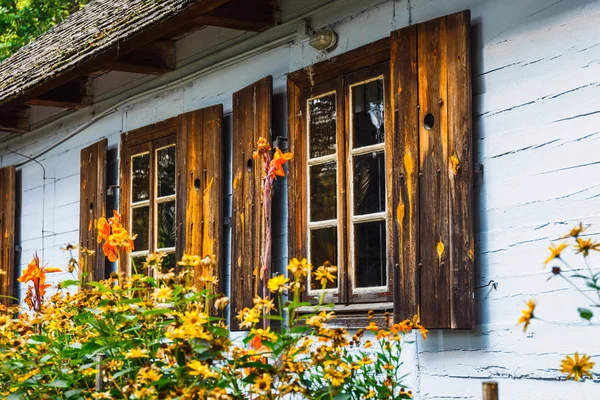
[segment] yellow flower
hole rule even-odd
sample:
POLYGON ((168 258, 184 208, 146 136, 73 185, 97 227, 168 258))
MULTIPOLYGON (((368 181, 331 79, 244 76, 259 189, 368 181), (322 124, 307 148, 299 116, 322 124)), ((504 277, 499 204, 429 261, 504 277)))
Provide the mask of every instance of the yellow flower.
POLYGON ((93 399, 111 399, 113 398, 109 391, 105 391, 107 392, 101 392, 93 393, 92 396, 93 399))
POLYGON ((269 279, 267 286, 269 290, 273 293, 282 292, 286 290, 287 288, 286 284, 289 282, 289 279, 284 277, 286 276, 280 274, 273 278, 269 279))
POLYGON ((196 267, 200 266, 201 260, 200 256, 184 254, 181 261, 177 263, 179 264, 177 265, 188 267, 196 267))
POLYGON ((125 354, 125 358, 129 359, 142 358, 148 358, 148 350, 144 349, 131 349, 125 354))
POLYGON ((583 253, 584 257, 586 257, 589 255, 589 251, 592 250, 596 251, 600 251, 600 243, 594 243, 591 238, 590 238, 586 240, 583 239, 578 237, 577 239, 577 243, 576 247, 577 253, 583 253))
POLYGON ((189 369, 190 369, 189 374, 195 376, 201 376, 206 379, 212 378, 216 379, 218 378, 218 374, 214 372, 205 364, 197 360, 193 360, 186 364, 189 369))
POLYGON ((137 376, 138 380, 142 383, 146 383, 155 382, 159 380, 162 376, 162 375, 159 370, 149 367, 142 367, 138 372, 137 376))
POLYGON ((380 328, 379 328, 375 322, 376 321, 370 321, 368 326, 365 328, 366 330, 376 332, 374 331, 379 331, 380 328))
POLYGON ((527 303, 527 309, 522 310, 522 316, 518 319, 518 324, 524 323, 524 329, 522 330, 526 331, 530 323, 531 319, 535 318, 533 314, 536 304, 533 300, 529 300, 527 303))
POLYGON ((556 258, 560 258, 561 253, 567 246, 567 244, 562 243, 557 246, 556 247, 553 243, 549 248, 549 249, 551 253, 544 263, 546 265, 556 258))
POLYGON ((274 305, 274 300, 265 298, 264 299, 259 296, 257 296, 253 299, 254 307, 261 310, 262 310, 263 313, 267 313, 272 310, 276 310, 275 306, 274 305))
POLYGON ((360 365, 368 365, 373 363, 374 361, 366 355, 364 355, 362 359, 360 359, 357 363, 360 365))
POLYGON ((241 309, 236 317, 240 322, 240 328, 244 329, 247 328, 251 328, 254 324, 259 322, 261 320, 259 319, 260 315, 259 312, 255 308, 251 309, 247 308, 241 309))
POLYGON ((329 267, 331 264, 327 262, 327 263, 317 268, 317 269, 314 274, 314 278, 322 284, 320 285, 324 285, 328 282, 326 281, 334 282, 336 278, 337 277, 330 272, 330 268, 336 268, 335 266, 329 267))
POLYGON ((590 356, 583 354, 580 359, 579 355, 576 351, 573 358, 567 354, 566 358, 561 362, 561 372, 568 374, 567 379, 573 378, 575 381, 579 381, 580 378, 584 378, 586 375, 590 378, 592 378, 592 374, 589 371, 594 367, 595 363, 590 361, 590 356))
POLYGON ((261 375, 256 377, 255 381, 254 382, 253 388, 255 392, 262 393, 269 391, 271 388, 272 382, 273 380, 270 374, 266 373, 264 373, 261 375))
POLYGON ((312 266, 304 257, 300 262, 297 258, 293 258, 290 262, 287 267, 288 271, 295 277, 306 277, 312 266))
POLYGON ((157 301, 161 302, 165 302, 171 300, 173 292, 173 289, 172 289, 168 287, 161 287, 159 290, 155 291, 154 296, 157 301))
POLYGON ((251 329, 250 334, 260 338, 262 342, 263 341, 265 340, 272 343, 276 342, 278 337, 277 336, 274 332, 270 331, 270 327, 265 328, 267 329, 251 329))
POLYGON ((230 301, 228 297, 224 296, 217 299, 214 304, 214 308, 217 310, 221 310, 225 308, 228 305, 230 301))
POLYGON ((588 226, 584 227, 580 221, 579 225, 572 228, 568 234, 562 237, 562 239, 565 239, 570 237, 577 238, 580 234, 586 230, 587 230, 588 226))

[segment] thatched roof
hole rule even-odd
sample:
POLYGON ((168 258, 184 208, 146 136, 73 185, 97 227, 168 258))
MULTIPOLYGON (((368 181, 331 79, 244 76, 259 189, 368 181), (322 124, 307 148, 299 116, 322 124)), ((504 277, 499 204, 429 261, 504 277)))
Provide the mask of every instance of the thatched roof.
POLYGON ((0 106, 42 85, 46 82, 67 73, 76 67, 108 51, 118 49, 119 44, 132 37, 144 32, 199 3, 210 3, 218 6, 222 2, 211 0, 93 0, 83 8, 24 47, 0 64, 0 106))

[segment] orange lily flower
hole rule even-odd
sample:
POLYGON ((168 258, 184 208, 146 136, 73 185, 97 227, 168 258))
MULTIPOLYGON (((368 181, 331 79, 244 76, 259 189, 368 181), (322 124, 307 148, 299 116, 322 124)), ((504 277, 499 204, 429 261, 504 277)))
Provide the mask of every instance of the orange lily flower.
POLYGON ((284 154, 280 149, 277 148, 274 155, 273 159, 271 162, 271 169, 273 177, 278 176, 285 176, 285 173, 283 167, 285 163, 293 158, 293 154, 289 152, 284 154))
POLYGON ((103 245, 103 251, 105 255, 106 256, 107 256, 110 262, 116 262, 118 258, 118 251, 116 247, 108 243, 108 242, 103 245))

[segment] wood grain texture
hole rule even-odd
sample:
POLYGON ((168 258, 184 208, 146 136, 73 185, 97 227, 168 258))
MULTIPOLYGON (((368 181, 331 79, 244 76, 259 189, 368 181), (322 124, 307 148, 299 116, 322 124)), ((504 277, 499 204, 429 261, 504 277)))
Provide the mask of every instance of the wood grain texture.
MULTIPOLYGON (((262 286, 253 273, 254 269, 260 267, 264 247, 264 219, 261 184, 263 166, 261 160, 252 160, 252 154, 258 140, 261 136, 271 143, 271 121, 272 77, 269 76, 233 94, 233 130, 232 165, 233 187, 232 198, 233 206, 232 219, 231 280, 231 329, 239 331, 239 325, 235 317, 240 310, 253 305, 252 299, 262 286)), ((270 277, 270 265, 266 277, 270 277)))
POLYGON ((421 284, 421 320, 428 328, 447 328, 450 324, 449 273, 448 258, 449 238, 449 217, 448 212, 449 180, 446 172, 448 156, 447 99, 446 18, 439 18, 418 25, 418 73, 420 114, 419 137, 419 172, 421 176, 419 191, 420 212, 419 216, 420 238, 421 284), (427 114, 433 116, 431 126, 427 128, 425 122, 427 114))
MULTIPOLYGON (((222 187, 223 181, 222 146, 222 127, 223 109, 221 104, 181 115, 181 125, 178 138, 178 161, 179 165, 178 184, 181 195, 178 211, 181 235, 177 237, 185 254, 208 256, 215 256, 217 260, 217 269, 211 273, 219 277, 220 285, 217 291, 222 290, 224 263, 222 256, 222 239, 223 205, 222 187)), ((199 278, 199 270, 195 276, 199 278)))
POLYGON ((79 245, 80 253, 83 248, 95 251, 95 255, 88 258, 85 273, 87 273, 87 280, 94 281, 105 279, 106 264, 101 244, 97 243, 96 226, 98 219, 106 215, 106 186, 107 150, 108 140, 104 139, 81 150, 80 161, 80 204, 79 245))
POLYGON ((417 26, 410 26, 392 33, 390 44, 391 96, 393 115, 393 133, 387 141, 386 151, 389 155, 391 175, 391 188, 389 192, 392 198, 391 239, 391 254, 394 277, 394 318, 397 322, 419 314, 420 292, 420 272, 418 267, 419 253, 419 179, 418 172, 419 158, 417 62, 417 26))
POLYGON ((305 189, 306 187, 306 179, 304 171, 304 166, 306 162, 306 147, 303 133, 305 128, 305 120, 301 106, 301 90, 290 76, 288 76, 287 85, 288 127, 288 132, 289 150, 295 156, 288 163, 288 259, 295 258, 308 257, 304 232, 306 232, 307 227, 306 214, 307 205, 305 189))
POLYGON ((465 11, 447 17, 447 80, 449 151, 446 170, 449 177, 449 216, 450 238, 449 258, 451 317, 451 329, 473 329, 475 324, 474 309, 474 238, 473 215, 473 155, 472 116, 471 64, 470 49, 470 11, 465 11))
MULTIPOLYGON (((13 296, 14 274, 15 215, 16 209, 16 174, 14 166, 11 166, 0 169, 0 273, 0 295, 3 296, 13 296)), ((10 298, 0 297, 0 304, 9 305, 13 303, 10 298)))

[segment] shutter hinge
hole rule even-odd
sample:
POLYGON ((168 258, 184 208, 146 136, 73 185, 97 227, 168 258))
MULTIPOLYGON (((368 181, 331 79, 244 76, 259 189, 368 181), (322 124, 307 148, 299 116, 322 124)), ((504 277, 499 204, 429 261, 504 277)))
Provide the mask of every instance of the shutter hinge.
POLYGON ((232 221, 231 217, 224 217, 224 219, 223 223, 224 227, 231 227, 232 225, 232 221))
POLYGON ((115 189, 120 189, 120 186, 118 185, 110 185, 107 189, 107 193, 106 191, 107 196, 112 196, 116 195, 115 191, 117 190, 115 189))
POLYGON ((480 163, 475 163, 474 165, 473 174, 473 178, 475 183, 480 184, 482 183, 483 179, 484 166, 480 163))
POLYGON ((277 136, 275 140, 273 142, 273 148, 277 148, 281 150, 281 151, 285 151, 289 148, 287 146, 288 140, 286 137, 278 136, 277 136))

